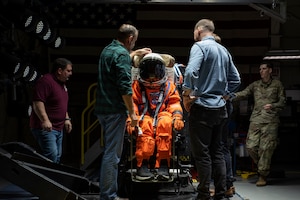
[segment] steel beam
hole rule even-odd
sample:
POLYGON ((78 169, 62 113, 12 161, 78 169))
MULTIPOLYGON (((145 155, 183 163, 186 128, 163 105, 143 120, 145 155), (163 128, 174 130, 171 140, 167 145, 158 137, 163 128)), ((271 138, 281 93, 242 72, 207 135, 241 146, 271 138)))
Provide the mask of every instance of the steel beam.
POLYGON ((279 9, 280 9, 279 12, 273 9, 271 9, 261 4, 257 4, 253 3, 249 4, 249 6, 259 11, 261 16, 263 16, 265 15, 270 17, 281 22, 282 23, 286 22, 286 3, 284 2, 282 2, 278 5, 280 6, 279 9))
POLYGON ((270 4, 272 4, 274 0, 66 0, 67 3, 114 3, 161 3, 184 4, 219 4, 226 5, 230 4, 243 5, 247 5, 251 3, 270 4))

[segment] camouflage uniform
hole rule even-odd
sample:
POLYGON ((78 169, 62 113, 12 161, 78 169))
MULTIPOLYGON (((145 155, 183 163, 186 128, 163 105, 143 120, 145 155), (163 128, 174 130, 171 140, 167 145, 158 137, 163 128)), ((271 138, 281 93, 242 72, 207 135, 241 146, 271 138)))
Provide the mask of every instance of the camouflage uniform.
POLYGON ((246 148, 253 160, 257 165, 259 174, 265 176, 269 175, 270 169, 271 159, 278 142, 278 135, 279 115, 279 111, 283 109, 285 104, 285 92, 284 88, 282 84, 279 80, 271 79, 268 83, 263 83, 262 80, 255 81, 242 91, 235 93, 235 100, 243 99, 253 94, 254 100, 254 107, 250 119, 250 123, 246 143, 246 148), (266 111, 263 107, 267 104, 271 104, 273 108, 269 111, 266 111))

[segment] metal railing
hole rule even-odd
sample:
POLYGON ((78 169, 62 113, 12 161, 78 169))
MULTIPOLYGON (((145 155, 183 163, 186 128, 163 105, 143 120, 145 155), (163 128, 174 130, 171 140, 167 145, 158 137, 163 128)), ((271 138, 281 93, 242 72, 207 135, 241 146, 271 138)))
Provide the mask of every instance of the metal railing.
POLYGON ((96 129, 99 125, 99 123, 97 119, 92 119, 94 108, 94 107, 96 100, 96 93, 97 83, 94 83, 89 86, 87 94, 87 105, 85 109, 83 111, 81 115, 81 165, 83 165, 85 161, 85 152, 90 146, 90 133, 96 129))

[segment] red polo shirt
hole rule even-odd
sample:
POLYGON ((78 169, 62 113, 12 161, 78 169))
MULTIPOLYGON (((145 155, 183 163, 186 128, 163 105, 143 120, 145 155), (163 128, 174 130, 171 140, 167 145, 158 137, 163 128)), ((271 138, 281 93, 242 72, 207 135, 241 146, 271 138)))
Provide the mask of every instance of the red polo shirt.
MULTIPOLYGON (((54 74, 49 73, 40 78, 36 83, 33 89, 33 101, 40 101, 44 103, 47 115, 52 124, 52 129, 59 131, 63 129, 68 105, 68 94, 67 89, 65 83, 61 82, 56 78, 54 74)), ((41 127, 41 122, 33 110, 30 119, 30 127, 40 129, 41 127)))

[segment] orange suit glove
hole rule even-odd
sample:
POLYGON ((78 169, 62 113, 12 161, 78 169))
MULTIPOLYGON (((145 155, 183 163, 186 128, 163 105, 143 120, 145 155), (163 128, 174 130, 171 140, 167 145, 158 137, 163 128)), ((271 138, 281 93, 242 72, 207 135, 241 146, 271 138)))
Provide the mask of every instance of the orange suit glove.
POLYGON ((175 117, 173 120, 173 127, 176 128, 174 129, 178 131, 183 129, 184 125, 184 123, 181 117, 179 118, 180 117, 175 117))
POLYGON ((131 120, 129 117, 126 122, 126 129, 127 133, 131 135, 131 134, 135 134, 135 127, 132 127, 131 124, 131 120))

